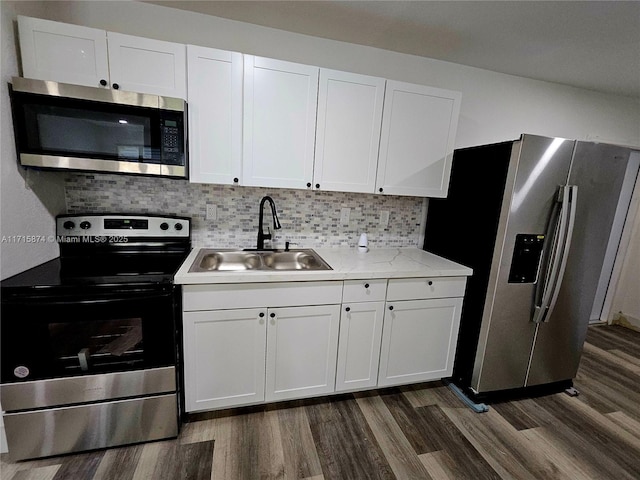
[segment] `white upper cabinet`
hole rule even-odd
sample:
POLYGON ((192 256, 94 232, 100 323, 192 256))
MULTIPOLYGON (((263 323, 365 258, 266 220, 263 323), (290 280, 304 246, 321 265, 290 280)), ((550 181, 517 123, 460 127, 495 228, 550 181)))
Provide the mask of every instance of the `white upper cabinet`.
POLYGON ((431 197, 446 197, 447 193, 461 99, 461 93, 446 90, 215 49, 155 40, 34 18, 19 16, 18 20, 24 77, 188 99, 189 105, 189 133, 190 177, 193 182, 431 197))
POLYGON ((385 95, 376 190, 385 194, 429 197, 446 197, 447 193, 453 152, 461 99, 461 94, 457 92, 387 80, 385 95))
POLYGON ((109 78, 106 31, 102 30, 22 16, 18 16, 18 24, 23 73, 24 77, 42 80, 50 80, 67 83, 96 87, 108 85, 109 78))
POLYGON ((24 77, 81 85, 110 88, 181 98, 186 99, 186 45, 108 32, 103 30, 33 18, 18 16, 18 22, 24 77))
POLYGON ((190 181, 200 183, 235 184, 241 183, 242 163, 242 110, 243 64, 242 54, 197 46, 187 45, 189 124, 189 155, 190 181))
POLYGON ((320 69, 318 101, 318 119, 317 124, 314 175, 314 187, 322 190, 373 193, 375 186, 384 93, 385 79, 332 70, 320 69))
POLYGON ((243 170, 243 185, 255 186, 293 188, 308 188, 312 186, 319 67, 310 66, 245 55, 244 60, 243 170))
POLYGON ((116 33, 108 32, 107 36, 108 40, 109 63, 111 84, 114 89, 117 84, 120 89, 186 99, 186 45, 144 38, 116 33))

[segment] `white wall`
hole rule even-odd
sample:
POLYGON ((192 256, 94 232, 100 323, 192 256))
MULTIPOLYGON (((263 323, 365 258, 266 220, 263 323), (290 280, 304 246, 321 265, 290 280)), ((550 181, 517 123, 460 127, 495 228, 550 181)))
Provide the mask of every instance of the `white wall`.
MULTIPOLYGON (((0 235, 3 239, 0 243, 0 275, 3 279, 58 256, 58 248, 56 242, 45 239, 48 235, 55 235, 53 216, 65 212, 62 175, 58 173, 27 171, 18 165, 16 155, 7 84, 19 71, 16 55, 14 17, 11 5, 1 2, 1 43, 0 128, 0 235), (39 236, 38 242, 26 242, 27 236, 39 236), (44 242, 40 237, 45 237, 44 242)), ((40 12, 39 5, 27 2, 25 10, 36 17, 40 12)))
POLYGON ((614 290, 612 297, 612 303, 608 313, 608 320, 635 328, 640 331, 640 211, 640 179, 638 177, 628 216, 625 226, 619 254, 620 272, 616 282, 613 286, 614 290))
POLYGON ((314 37, 138 2, 46 2, 44 8, 49 19, 153 38, 214 47, 359 73, 462 91, 463 96, 456 148, 514 139, 522 133, 529 133, 579 139, 597 139, 614 143, 640 146, 640 100, 610 95, 507 75, 470 67, 363 46, 314 37))

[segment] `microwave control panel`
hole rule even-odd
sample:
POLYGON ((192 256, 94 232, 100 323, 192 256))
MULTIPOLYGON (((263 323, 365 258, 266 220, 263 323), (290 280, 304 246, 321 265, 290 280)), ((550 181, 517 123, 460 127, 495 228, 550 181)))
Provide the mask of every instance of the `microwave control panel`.
POLYGON ((161 127, 161 134, 162 138, 161 149, 162 147, 161 157, 164 164, 183 165, 184 163, 184 144, 182 136, 182 131, 177 121, 173 120, 163 120, 161 127))

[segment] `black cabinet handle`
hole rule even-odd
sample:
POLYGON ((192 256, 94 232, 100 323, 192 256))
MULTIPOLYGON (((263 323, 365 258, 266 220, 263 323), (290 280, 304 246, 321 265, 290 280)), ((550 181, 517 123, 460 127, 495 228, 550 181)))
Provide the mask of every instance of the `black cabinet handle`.
POLYGON ((315 185, 315 188, 319 189, 320 188, 320 184, 319 183, 315 185))
POLYGON ((270 317, 273 318, 275 318, 276 314, 274 313, 270 313, 270 317))
POLYGON ((312 186, 311 182, 308 182, 307 185, 308 189, 309 188, 312 186))
POLYGON ((99 83, 100 83, 101 86, 105 86, 107 85, 107 81, 105 79, 101 79, 99 83))
POLYGON ((365 289, 368 289, 370 285, 368 284, 370 283, 365 283, 364 286, 365 289))
POLYGON ((433 281, 429 280, 428 283, 429 286, 433 285, 433 281))
POLYGON ((379 192, 383 193, 381 192, 383 192, 383 188, 381 188, 383 187, 379 188, 379 192))
POLYGON ((238 183, 239 181, 240 180, 236 177, 234 177, 233 181, 234 183, 238 183))
POLYGON ((115 83, 112 85, 113 89, 117 90, 121 87, 116 83, 115 83))
POLYGON ((394 308, 391 304, 389 307, 389 310, 393 310, 394 308))
POLYGON ((265 314, 264 312, 260 312, 259 315, 260 318, 262 318, 266 315, 265 314))
POLYGON ((345 310, 347 312, 349 312, 351 310, 350 307, 346 307, 345 310))

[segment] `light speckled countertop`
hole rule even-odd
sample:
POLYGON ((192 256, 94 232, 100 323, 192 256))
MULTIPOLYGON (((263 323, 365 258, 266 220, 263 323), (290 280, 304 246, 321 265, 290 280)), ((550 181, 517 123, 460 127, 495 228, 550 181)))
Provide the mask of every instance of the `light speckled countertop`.
POLYGON ((373 249, 366 253, 359 252, 354 248, 319 248, 313 249, 331 266, 333 270, 303 271, 283 271, 261 270, 234 272, 226 271, 188 272, 200 249, 196 248, 191 253, 177 272, 173 281, 177 284, 201 284, 275 282, 366 279, 379 278, 401 278, 451 276, 468 276, 472 274, 471 269, 431 253, 415 248, 385 248, 373 249))

